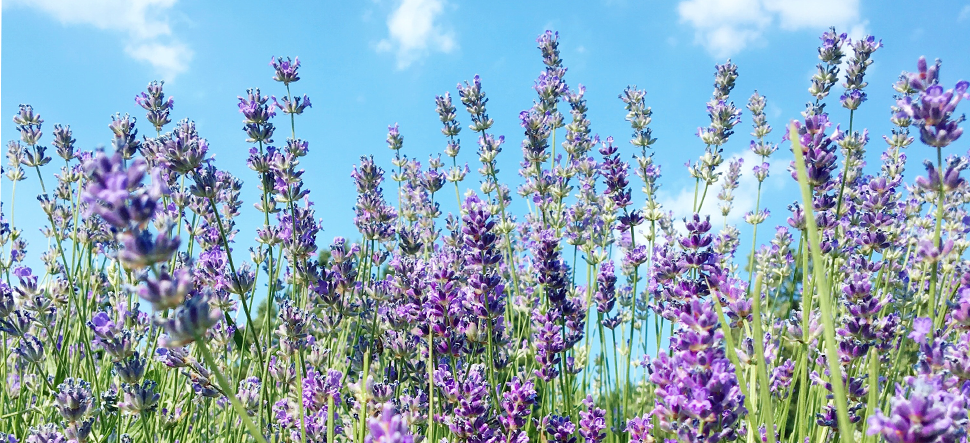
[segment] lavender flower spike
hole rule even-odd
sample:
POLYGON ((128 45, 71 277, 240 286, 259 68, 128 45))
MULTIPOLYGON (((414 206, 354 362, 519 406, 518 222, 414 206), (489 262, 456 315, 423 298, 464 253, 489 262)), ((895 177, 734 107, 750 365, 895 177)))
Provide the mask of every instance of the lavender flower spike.
POLYGON ((211 308, 205 297, 197 296, 186 301, 184 305, 169 319, 157 320, 159 325, 163 327, 167 335, 161 339, 160 345, 167 348, 181 347, 193 342, 198 338, 203 336, 209 328, 213 326, 219 320, 222 315, 218 309, 211 308))
POLYGON ((963 395, 949 392, 941 386, 942 380, 936 376, 907 377, 906 385, 897 385, 895 397, 890 401, 891 407, 890 415, 886 416, 880 411, 869 418, 868 435, 880 434, 889 443, 910 443, 927 442, 954 443, 960 440, 967 426, 966 400, 963 395))
POLYGON ((368 419, 368 425, 369 431, 364 440, 365 443, 414 443, 414 439, 409 430, 401 415, 397 413, 392 405, 386 404, 379 418, 372 418, 368 419))

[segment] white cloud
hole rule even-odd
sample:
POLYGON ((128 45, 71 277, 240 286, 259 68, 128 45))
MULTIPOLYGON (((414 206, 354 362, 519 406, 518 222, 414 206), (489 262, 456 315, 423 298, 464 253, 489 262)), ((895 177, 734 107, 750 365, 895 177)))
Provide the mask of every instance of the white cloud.
POLYGON ((378 43, 376 49, 380 52, 394 52, 396 56, 398 69, 405 69, 413 63, 433 51, 449 53, 458 47, 453 33, 442 27, 438 19, 444 10, 445 5, 444 0, 402 0, 399 6, 388 16, 387 23, 389 36, 378 43))
POLYGON ((715 58, 725 58, 736 54, 753 44, 758 44, 762 41, 765 31, 774 26, 787 31, 793 31, 805 29, 823 29, 829 26, 845 27, 860 26, 864 27, 866 23, 860 23, 859 0, 818 0, 810 2, 799 0, 683 0, 678 5, 678 11, 681 21, 688 23, 695 29, 695 42, 703 46, 715 58))
MULTIPOLYGON (((716 196, 720 192, 724 174, 730 162, 739 158, 743 161, 738 188, 733 191, 734 198, 732 209, 727 218, 728 224, 737 224, 742 222, 744 215, 756 208, 758 183, 752 172, 752 168, 760 163, 760 157, 748 149, 725 158, 726 159, 718 169, 722 174, 722 180, 709 188, 701 209, 700 214, 711 216, 712 221, 720 221, 724 219, 719 207, 720 201, 716 196)), ((693 214, 694 198, 694 186, 691 184, 675 192, 665 192, 662 188, 658 195, 658 200, 663 207, 663 211, 672 211, 674 220, 678 220, 693 214)), ((769 176, 762 186, 762 194, 769 191, 773 192, 784 187, 788 176, 787 169, 787 163, 777 159, 773 162, 769 161, 769 176)), ((703 193, 703 184, 700 185, 699 194, 703 193)), ((764 209, 764 203, 760 209, 764 209)))
POLYGON ((188 65, 192 57, 192 51, 185 45, 179 42, 165 44, 152 42, 133 45, 128 45, 125 50, 128 55, 137 60, 146 62, 151 64, 161 73, 163 77, 170 80, 187 69, 188 65))
POLYGON ((695 40, 703 45, 714 56, 718 58, 728 57, 738 52, 750 43, 759 38, 763 29, 770 24, 771 18, 762 7, 761 0, 688 0, 678 3, 678 12, 682 21, 690 23, 695 29, 695 40))
POLYGON ((192 50, 173 35, 168 12, 178 0, 8 0, 4 6, 12 4, 37 9, 46 13, 65 25, 89 25, 101 30, 117 32, 123 34, 124 49, 129 56, 139 61, 149 63, 165 80, 171 80, 186 70, 193 55, 192 50))
POLYGON ((815 0, 808 2, 801 0, 767 0, 762 2, 766 11, 777 14, 780 28, 787 30, 797 30, 811 28, 824 28, 830 26, 842 26, 854 24, 859 18, 859 0, 815 0))
POLYGON ((958 14, 957 22, 961 22, 970 19, 970 4, 968 4, 963 7, 958 14))

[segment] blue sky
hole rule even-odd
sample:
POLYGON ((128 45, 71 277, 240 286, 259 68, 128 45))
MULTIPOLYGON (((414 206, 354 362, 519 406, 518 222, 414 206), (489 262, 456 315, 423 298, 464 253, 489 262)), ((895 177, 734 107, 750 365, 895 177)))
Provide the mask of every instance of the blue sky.
MULTIPOLYGON (((857 38, 870 33, 884 41, 868 74, 870 100, 857 112, 856 127, 870 128, 869 160, 874 166, 884 145, 880 137, 888 132, 893 83, 902 70, 914 70, 918 56, 943 59, 942 80, 947 88, 970 75, 970 2, 945 1, 891 8, 879 1, 693 0, 678 2, 638 2, 622 0, 575 2, 467 2, 426 0, 346 2, 177 2, 173 0, 6 0, 2 10, 2 50, 8 61, 3 67, 0 137, 5 142, 18 136, 11 120, 19 103, 30 103, 45 118, 43 144, 47 144, 54 123, 71 124, 79 149, 111 144, 108 124, 114 112, 137 115, 140 134, 153 133, 133 99, 152 79, 166 79, 165 92, 176 99, 172 119, 193 118, 220 166, 247 181, 244 193, 251 203, 256 195, 255 174, 245 167, 247 145, 236 103, 249 87, 260 87, 266 94, 284 95, 283 86, 271 80, 270 56, 300 56, 303 80, 293 85, 293 93, 310 95, 314 107, 297 120, 297 136, 310 141, 310 152, 301 165, 324 226, 321 245, 335 236, 355 237, 352 223, 354 190, 349 171, 361 155, 372 153, 389 169, 391 154, 384 141, 388 124, 400 123, 405 154, 424 160, 446 146, 434 108, 434 95, 455 91, 455 84, 481 74, 496 132, 508 138, 499 162, 509 184, 516 185, 522 133, 516 116, 536 99, 531 87, 543 66, 534 39, 545 29, 558 30, 569 85, 586 85, 593 132, 621 140, 626 158, 633 153, 619 93, 633 83, 648 91, 647 102, 653 109, 656 162, 663 166, 662 202, 680 215, 684 214, 683 195, 694 187, 682 164, 701 155, 704 146, 693 134, 708 122, 704 105, 712 92, 713 66, 731 56, 741 72, 732 98, 741 108, 755 88, 768 97, 768 120, 776 129, 770 140, 777 143, 785 123, 800 112, 809 98, 806 90, 817 59, 818 35, 831 24, 857 38)), ((791 156, 785 147, 776 154, 764 198, 775 213, 769 225, 784 223, 785 206, 797 196, 785 169, 791 156)), ((42 222, 33 196, 40 192, 32 170, 27 181, 18 185, 18 223, 42 222)), ((750 120, 745 109, 742 123, 725 149, 727 156, 745 154, 750 138, 750 120)), ((736 216, 752 208, 753 181, 748 177, 736 193, 736 216)), ((460 158, 476 170, 475 142, 464 130, 460 158)), ((849 113, 838 106, 839 85, 828 100, 833 119, 847 127, 849 113)), ((240 218, 240 242, 249 242, 261 217, 240 218)), ((930 151, 917 143, 909 151, 911 175, 930 151)), ((45 247, 36 231, 28 228, 29 252, 35 259, 45 247)), ((0 195, 8 212, 11 185, 5 178, 0 195)), ((952 148, 962 153, 970 144, 968 136, 952 148)), ((454 204, 445 199, 444 212, 454 211, 454 204)), ((460 108, 459 119, 467 126, 467 114, 460 108)), ((243 216, 257 213, 247 204, 243 216)))

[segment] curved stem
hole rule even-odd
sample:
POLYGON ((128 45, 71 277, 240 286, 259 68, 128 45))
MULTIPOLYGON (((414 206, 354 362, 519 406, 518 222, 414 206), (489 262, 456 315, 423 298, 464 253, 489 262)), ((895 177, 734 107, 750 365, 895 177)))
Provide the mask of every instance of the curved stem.
MULTIPOLYGON (((941 230, 944 213, 945 195, 942 181, 944 174, 942 162, 942 148, 937 148, 937 169, 940 179, 940 187, 937 191, 938 195, 933 245, 938 251, 941 246, 941 230)), ((938 264, 934 261, 930 274, 929 303, 929 314, 934 330, 936 327, 937 288, 938 280, 938 264)), ((933 334, 930 334, 928 340, 933 341, 933 334)))
POLYGON ((753 310, 754 343, 756 352, 758 376, 760 380, 760 392, 762 404, 761 414, 762 420, 765 424, 769 443, 776 443, 775 433, 774 416, 770 394, 769 380, 766 368, 765 353, 763 341, 764 334, 762 326, 761 307, 761 298, 763 283, 763 278, 762 274, 758 273, 755 282, 754 291, 752 294, 753 300, 752 304, 753 310))
POLYGON ((236 392, 231 387, 226 379, 218 367, 205 342, 201 336, 196 336, 196 343, 201 352, 206 363, 215 375, 220 388, 226 396, 255 440, 260 443, 267 443, 264 437, 246 412, 246 410, 236 397, 236 392))
POLYGON ((796 127, 792 125, 790 129, 790 137, 793 147, 799 184, 804 202, 806 222, 809 240, 809 246, 812 257, 814 274, 819 294, 819 303, 824 329, 826 357, 830 370, 830 381, 835 400, 839 426, 839 432, 843 443, 854 443, 854 428, 849 420, 848 413, 847 398, 843 382, 842 373, 835 336, 834 315, 831 304, 829 283, 823 268, 823 259, 820 248, 820 240, 812 203, 812 194, 807 178, 805 161, 803 157, 803 147, 800 142, 796 127))

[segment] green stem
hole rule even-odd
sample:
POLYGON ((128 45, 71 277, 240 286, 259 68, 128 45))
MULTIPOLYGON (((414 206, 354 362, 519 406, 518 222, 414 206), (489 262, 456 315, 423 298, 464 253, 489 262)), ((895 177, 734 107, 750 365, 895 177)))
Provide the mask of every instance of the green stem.
MULTIPOLYGON (((848 413, 847 398, 843 384, 842 373, 835 336, 834 315, 831 304, 829 283, 823 269, 823 259, 820 248, 820 240, 813 208, 812 193, 808 182, 803 150, 796 127, 792 125, 790 129, 790 138, 792 142, 800 188, 804 202, 804 210, 809 239, 809 246, 812 257, 814 274, 819 294, 819 304, 823 321, 826 356, 830 371, 830 382, 833 392, 837 411, 840 435, 843 443, 854 443, 854 428, 849 420, 848 413)), ((805 323, 803 327, 809 326, 805 323)))
POLYGON ((803 276, 802 289, 802 314, 801 325, 803 334, 802 341, 802 350, 803 358, 801 362, 802 370, 799 381, 799 396, 797 405, 798 435, 797 442, 804 442, 806 436, 808 432, 807 423, 808 420, 806 411, 807 407, 807 396, 810 390, 808 382, 808 372, 810 359, 808 359, 810 331, 810 322, 812 309, 813 291, 810 287, 810 282, 808 269, 809 261, 809 253, 807 247, 802 250, 802 272, 803 276))
POLYGON ((769 381, 766 366, 764 346, 762 337, 765 336, 762 328, 761 305, 761 298, 763 283, 763 278, 762 274, 758 273, 755 282, 754 291, 752 295, 753 299, 753 313, 754 341, 756 353, 758 374, 760 379, 760 392, 762 404, 761 416, 766 426, 766 432, 769 443, 776 443, 774 421, 774 417, 770 395, 769 381))
MULTIPOLYGON (((937 148, 937 170, 941 179, 940 187, 937 191, 938 196, 934 235, 934 246, 939 251, 941 244, 941 230, 944 211, 945 195, 942 183, 943 172, 942 165, 942 148, 937 148)), ((938 264, 933 261, 930 273, 929 304, 929 314, 933 327, 936 327, 937 288, 938 280, 938 264)), ((933 334, 930 334, 929 341, 933 341, 933 334)))
MULTIPOLYGON (((726 344, 725 353, 732 364, 739 387, 743 392, 747 392, 742 385, 746 379, 742 373, 740 363, 737 356, 737 351, 735 346, 731 328, 727 322, 721 305, 717 297, 712 297, 711 302, 714 306, 720 322, 726 344)), ((757 428, 754 424, 752 414, 745 414, 745 418, 748 424, 749 432, 753 433, 757 428)))
POLYGON ((236 392, 231 387, 219 368, 201 335, 196 337, 196 342, 201 352, 206 363, 211 369, 214 374, 221 389, 232 405, 255 440, 260 443, 267 443, 264 437, 248 415, 245 409, 236 397, 236 392))
MULTIPOLYGON (((867 408, 867 415, 872 416, 875 412, 877 408, 879 387, 878 381, 879 367, 879 356, 874 345, 870 350, 868 358, 868 381, 869 385, 868 389, 867 408)), ((868 422, 864 424, 865 429, 867 432, 868 422)), ((866 431, 862 434, 867 435, 866 431)))
MULTIPOLYGON (((235 268, 227 236, 214 200, 211 196, 207 198, 210 204, 210 207, 217 222, 222 242, 224 246, 227 259, 232 275, 232 279, 236 287, 241 287, 238 281, 238 275, 235 268)), ((240 300, 242 303, 247 321, 247 326, 244 332, 241 352, 245 352, 245 340, 248 335, 248 332, 254 330, 254 323, 251 316, 249 304, 243 294, 240 294, 240 300)), ((264 361, 262 350, 258 338, 254 334, 253 340, 260 362, 264 361)))

